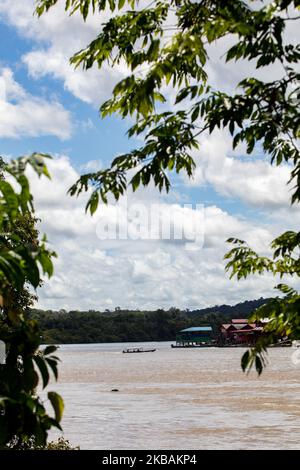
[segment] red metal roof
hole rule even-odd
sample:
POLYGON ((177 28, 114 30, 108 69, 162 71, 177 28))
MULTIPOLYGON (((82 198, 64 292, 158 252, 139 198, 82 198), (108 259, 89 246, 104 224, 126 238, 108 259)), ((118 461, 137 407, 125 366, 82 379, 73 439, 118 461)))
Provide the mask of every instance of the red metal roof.
POLYGON ((238 324, 243 323, 247 324, 248 322, 248 320, 246 319, 232 319, 232 324, 238 324))
POLYGON ((264 327, 258 326, 257 327, 257 323, 250 323, 252 324, 246 323, 231 323, 229 324, 222 324, 220 329, 229 330, 231 326, 234 334, 234 332, 248 332, 256 330, 257 331, 262 331, 264 327))

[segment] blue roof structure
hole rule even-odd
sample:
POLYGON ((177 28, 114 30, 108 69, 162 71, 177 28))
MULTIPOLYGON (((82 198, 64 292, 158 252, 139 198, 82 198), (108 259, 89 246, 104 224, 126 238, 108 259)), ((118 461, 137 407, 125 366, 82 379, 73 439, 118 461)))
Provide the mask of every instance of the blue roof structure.
POLYGON ((206 331, 204 332, 212 331, 212 329, 209 325, 209 327, 192 327, 181 330, 179 331, 182 332, 201 332, 202 330, 202 332, 206 331))

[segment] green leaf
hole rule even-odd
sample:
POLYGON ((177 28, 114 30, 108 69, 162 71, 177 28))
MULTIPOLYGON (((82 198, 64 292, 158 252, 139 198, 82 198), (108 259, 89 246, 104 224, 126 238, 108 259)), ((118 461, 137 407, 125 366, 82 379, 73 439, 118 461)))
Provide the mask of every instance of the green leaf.
POLYGON ((51 345, 48 346, 44 349, 43 354, 46 355, 44 356, 49 355, 57 351, 57 346, 51 345))
POLYGON ((243 354, 241 362, 242 371, 243 369, 244 373, 247 369, 249 365, 250 359, 250 352, 248 350, 243 354))
POLYGON ((195 107, 193 111, 191 116, 191 120, 192 122, 196 121, 199 115, 200 109, 198 105, 197 107, 195 107))
POLYGON ((90 214, 93 215, 96 211, 98 207, 99 203, 99 195, 97 191, 94 191, 91 196, 86 206, 86 211, 90 210, 90 214))
POLYGON ((47 366, 44 359, 38 355, 34 355, 36 356, 33 356, 33 360, 34 360, 41 374, 43 382, 43 388, 44 388, 48 385, 49 381, 49 374, 47 366))
POLYGON ((255 364, 256 370, 259 376, 260 375, 261 375, 263 368, 262 362, 260 357, 258 356, 256 356, 255 359, 255 364))
POLYGON ((55 414, 55 418, 58 423, 61 421, 64 409, 64 404, 63 400, 60 395, 55 392, 51 391, 52 392, 48 392, 48 398, 50 401, 53 407, 55 414))
POLYGON ((136 191, 140 184, 141 174, 141 172, 137 172, 133 177, 131 180, 131 182, 132 188, 134 192, 136 191))
POLYGON ((56 380, 58 380, 58 367, 57 369, 58 360, 55 356, 55 359, 54 356, 49 356, 51 357, 47 357, 45 360, 51 369, 53 373, 56 380))

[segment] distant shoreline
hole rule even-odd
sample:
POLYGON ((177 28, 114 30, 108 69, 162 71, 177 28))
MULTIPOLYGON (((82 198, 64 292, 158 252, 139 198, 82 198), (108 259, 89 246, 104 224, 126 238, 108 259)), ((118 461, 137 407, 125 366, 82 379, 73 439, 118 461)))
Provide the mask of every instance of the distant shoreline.
POLYGON ((167 310, 160 309, 153 311, 139 310, 123 310, 118 308, 114 311, 87 311, 83 312, 77 311, 68 311, 62 310, 58 311, 31 309, 28 316, 37 320, 39 324, 43 340, 46 344, 75 344, 106 343, 128 342, 175 341, 176 335, 181 329, 197 326, 212 326, 213 336, 217 340, 220 325, 229 321, 233 318, 248 318, 253 311, 267 301, 267 299, 257 299, 259 300, 248 301, 232 306, 225 305, 195 310, 181 310, 174 307, 167 310))

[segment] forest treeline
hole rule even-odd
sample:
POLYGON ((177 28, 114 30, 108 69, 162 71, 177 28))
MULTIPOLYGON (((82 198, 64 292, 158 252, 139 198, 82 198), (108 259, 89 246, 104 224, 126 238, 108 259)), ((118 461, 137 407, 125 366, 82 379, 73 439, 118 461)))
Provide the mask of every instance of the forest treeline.
POLYGON ((167 310, 160 309, 153 311, 143 311, 122 309, 118 307, 113 311, 97 311, 93 310, 85 311, 69 311, 61 310, 57 311, 33 309, 29 311, 29 317, 38 320, 43 337, 43 342, 48 344, 81 343, 122 342, 147 341, 170 341, 174 340, 177 332, 187 327, 210 325, 217 336, 219 324, 229 321, 233 318, 246 318, 257 308, 269 300, 261 298, 257 300, 243 302, 234 306, 224 305, 209 308, 192 310, 181 310, 173 307, 167 310))

